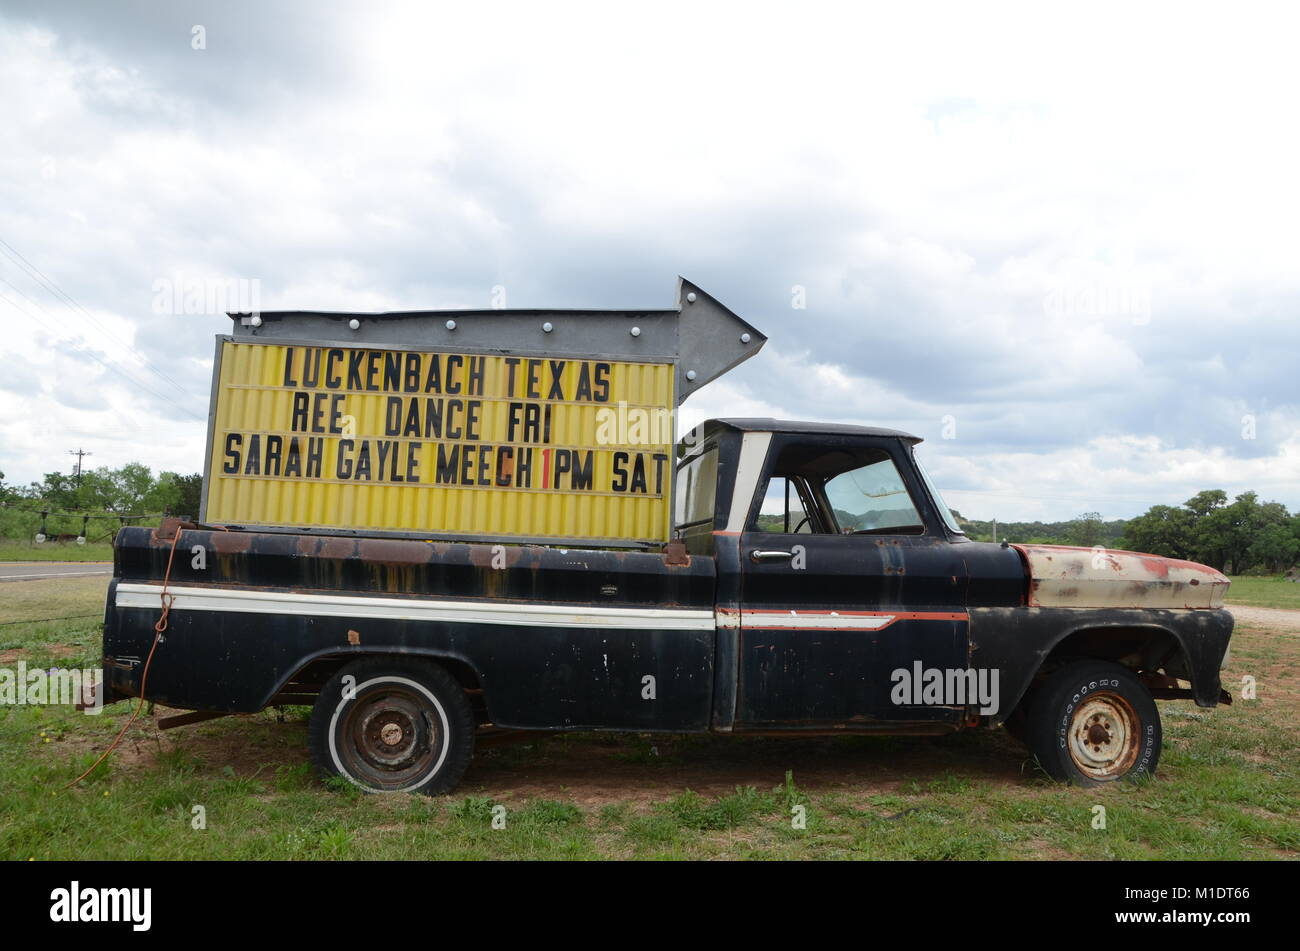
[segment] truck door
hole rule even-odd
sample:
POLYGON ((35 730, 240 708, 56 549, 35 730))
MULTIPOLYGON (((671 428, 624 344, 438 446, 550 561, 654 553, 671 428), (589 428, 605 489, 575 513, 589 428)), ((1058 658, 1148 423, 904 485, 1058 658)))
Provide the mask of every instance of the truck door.
POLYGON ((911 464, 909 445, 895 437, 775 434, 741 540, 742 589, 736 728, 813 728, 829 726, 868 729, 875 723, 896 729, 899 721, 915 722, 919 730, 944 730, 961 721, 965 708, 949 695, 923 694, 927 672, 968 669, 967 615, 964 604, 965 569, 911 464))

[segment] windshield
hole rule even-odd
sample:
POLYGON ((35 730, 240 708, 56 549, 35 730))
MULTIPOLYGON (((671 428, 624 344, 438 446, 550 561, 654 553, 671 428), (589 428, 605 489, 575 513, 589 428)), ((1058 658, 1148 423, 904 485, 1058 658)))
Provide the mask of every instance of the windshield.
POLYGON ((958 534, 965 534, 962 528, 957 524, 956 520, 916 453, 913 448, 913 460, 917 471, 920 475, 930 496, 949 530, 958 534))

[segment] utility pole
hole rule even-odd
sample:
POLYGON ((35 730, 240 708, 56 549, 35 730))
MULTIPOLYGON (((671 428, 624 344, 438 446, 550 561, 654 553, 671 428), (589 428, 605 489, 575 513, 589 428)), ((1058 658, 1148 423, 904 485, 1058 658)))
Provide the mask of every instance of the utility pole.
POLYGON ((93 455, 92 452, 79 449, 67 451, 69 455, 73 455, 77 457, 77 461, 74 466, 74 470, 73 474, 78 486, 81 484, 82 462, 83 457, 93 455))
POLYGON ((995 517, 992 522, 992 531, 993 535, 992 539, 993 543, 997 543, 997 520, 995 517))

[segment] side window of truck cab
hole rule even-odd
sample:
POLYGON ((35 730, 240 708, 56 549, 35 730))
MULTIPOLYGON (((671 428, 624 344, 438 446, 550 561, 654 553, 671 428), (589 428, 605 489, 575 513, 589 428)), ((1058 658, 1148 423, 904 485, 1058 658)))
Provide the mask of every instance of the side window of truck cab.
POLYGON ((715 513, 717 478, 719 452, 716 444, 711 444, 691 453, 679 462, 675 501, 674 526, 679 530, 705 523, 711 528, 715 513))
POLYGON ((791 477, 773 475, 768 482, 767 491, 753 526, 755 530, 783 534, 810 534, 820 530, 821 524, 817 507, 812 500, 806 484, 801 480, 791 477))
POLYGON ((751 519, 749 530, 774 533, 807 533, 823 535, 878 534, 918 535, 926 532, 926 523, 892 454, 885 448, 866 446, 835 446, 793 443, 774 451, 761 501, 751 519))
POLYGON ((720 450, 716 442, 710 442, 687 451, 678 462, 674 492, 674 534, 686 543, 689 552, 708 555, 712 550, 712 535, 717 506, 717 490, 720 450))
POLYGON ((821 487, 836 527, 841 534, 922 534, 925 529, 924 523, 892 458, 885 455, 873 461, 864 459, 864 464, 827 478, 821 487))

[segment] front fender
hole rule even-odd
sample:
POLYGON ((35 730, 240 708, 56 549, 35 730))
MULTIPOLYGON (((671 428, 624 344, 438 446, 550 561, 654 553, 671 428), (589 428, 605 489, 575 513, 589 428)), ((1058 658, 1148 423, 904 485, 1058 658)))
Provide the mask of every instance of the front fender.
POLYGON ((1180 650, 1196 704, 1203 707, 1215 707, 1221 690, 1219 666, 1228 646, 1234 622, 1228 610, 1165 610, 1150 609, 1003 607, 970 609, 971 668, 999 670, 1000 711, 991 718, 994 723, 1003 723, 1020 702, 1033 679, 1048 657, 1071 636, 1089 634, 1094 642, 1110 642, 1116 657, 1126 655, 1153 637, 1171 637, 1180 650))

